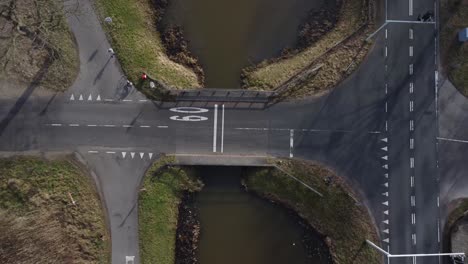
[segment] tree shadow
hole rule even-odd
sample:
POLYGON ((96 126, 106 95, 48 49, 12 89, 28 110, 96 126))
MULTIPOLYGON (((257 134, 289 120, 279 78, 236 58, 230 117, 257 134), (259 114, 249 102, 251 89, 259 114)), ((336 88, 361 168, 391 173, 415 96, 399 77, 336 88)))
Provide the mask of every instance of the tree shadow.
POLYGON ((10 123, 14 118, 20 111, 33 92, 37 88, 47 72, 48 72, 49 68, 53 61, 53 57, 49 57, 44 63, 40 70, 36 74, 26 90, 22 94, 17 100, 6 116, 1 120, 0 125, 0 136, 1 136, 10 123))

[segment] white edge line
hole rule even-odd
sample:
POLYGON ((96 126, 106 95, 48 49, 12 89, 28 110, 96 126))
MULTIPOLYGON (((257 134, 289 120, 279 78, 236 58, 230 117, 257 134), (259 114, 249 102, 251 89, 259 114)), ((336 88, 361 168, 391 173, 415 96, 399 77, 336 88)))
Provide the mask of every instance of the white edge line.
POLYGON ((217 116, 218 106, 219 105, 215 104, 214 113, 214 118, 213 135, 213 152, 216 152, 217 130, 217 116))
POLYGON ((221 130, 222 128, 221 133, 221 153, 225 152, 224 151, 224 123, 225 107, 223 103, 222 108, 222 125, 221 130))

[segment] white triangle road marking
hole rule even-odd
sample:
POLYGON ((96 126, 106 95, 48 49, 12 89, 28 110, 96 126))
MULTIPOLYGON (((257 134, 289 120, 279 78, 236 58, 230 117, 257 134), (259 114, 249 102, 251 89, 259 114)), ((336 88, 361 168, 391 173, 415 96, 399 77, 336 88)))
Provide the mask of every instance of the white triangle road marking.
POLYGON ((388 165, 386 164, 382 166, 383 168, 388 169, 388 165))
POLYGON ((124 157, 125 159, 127 152, 122 152, 123 159, 124 157))
POLYGON ((387 219, 388 220, 384 220, 383 223, 388 224, 389 224, 389 220, 387 219))
POLYGON ((387 238, 382 240, 384 241, 382 242, 389 243, 389 238, 387 238))
POLYGON ((135 152, 131 152, 130 155, 131 153, 131 158, 133 159, 135 155, 135 152))
POLYGON ((385 185, 384 186, 388 188, 388 182, 387 182, 383 184, 385 185))
POLYGON ((83 99, 83 97, 81 93, 79 99, 81 102, 83 99))
POLYGON ((386 146, 380 149, 383 149, 381 150, 388 151, 388 147, 386 146))
POLYGON ((381 194, 388 197, 388 192, 384 192, 384 193, 381 194))
POLYGON ((388 173, 386 173, 384 174, 385 178, 388 178, 388 173))
POLYGON ((388 156, 384 156, 380 158, 383 158, 381 159, 388 160, 388 156))
POLYGON ((385 215, 389 215, 389 210, 385 210, 384 213, 385 215))
POLYGON ((97 101, 101 101, 101 98, 99 94, 96 99, 97 101))
POLYGON ((143 159, 144 153, 142 152, 138 153, 140 154, 140 158, 143 159))
POLYGON ((149 153, 149 158, 152 159, 153 153, 149 153))
POLYGON ((70 98, 71 101, 74 101, 75 99, 73 93, 70 98))
POLYGON ((383 233, 389 234, 389 229, 385 229, 384 228, 383 233))
POLYGON ((388 201, 386 201, 381 204, 388 206, 388 201))
POLYGON ((92 99, 92 95, 90 94, 88 98, 88 101, 91 101, 92 99))
POLYGON ((384 138, 382 139, 381 140, 381 141, 388 142, 388 138, 384 138))

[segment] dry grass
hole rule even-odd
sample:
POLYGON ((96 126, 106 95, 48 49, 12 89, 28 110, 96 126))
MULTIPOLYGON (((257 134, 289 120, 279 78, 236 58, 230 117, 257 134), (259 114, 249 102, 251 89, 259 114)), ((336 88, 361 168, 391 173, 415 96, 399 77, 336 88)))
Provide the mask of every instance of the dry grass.
POLYGON ((17 81, 28 84, 33 81, 39 81, 42 86, 57 91, 65 91, 75 79, 78 72, 79 62, 78 56, 73 38, 66 22, 63 10, 63 2, 59 0, 1 0, 0 5, 0 48, 0 78, 17 81), (37 77, 41 69, 45 69, 45 75, 38 79, 37 77))
MULTIPOLYGON (((341 8, 339 21, 332 30, 319 40, 306 49, 294 56, 271 63, 266 62, 260 64, 256 69, 246 73, 244 80, 248 89, 271 90, 281 85, 300 72, 338 43, 343 40, 357 30, 366 21, 368 9, 366 6, 366 1, 360 0, 344 0, 341 8)), ((342 70, 343 67, 338 67, 334 64, 344 64, 347 62, 342 62, 343 56, 351 60, 355 56, 356 52, 349 53, 350 47, 343 48, 341 54, 335 53, 335 57, 340 58, 336 60, 331 56, 327 57, 322 61, 331 62, 320 69, 324 77, 317 76, 319 81, 324 78, 333 79, 331 75, 336 75, 336 72, 342 70)))
POLYGON ((68 159, 61 159, 52 161, 29 157, 0 159, 0 263, 21 263, 25 264, 42 263, 110 263, 109 256, 109 237, 105 224, 102 208, 90 178, 83 174, 82 169, 72 161, 68 159), (69 192, 77 204, 72 205, 69 192))
POLYGON ((458 32, 463 28, 468 27, 468 0, 446 0, 441 2, 441 53, 445 71, 452 83, 466 96, 468 96, 468 43, 461 44, 458 40, 458 32))
POLYGON ((156 28, 156 15, 149 0, 98 0, 96 2, 103 17, 109 16, 113 18, 113 24, 105 27, 112 40, 112 46, 116 52, 123 69, 129 78, 135 82, 141 74, 141 72, 147 72, 150 76, 163 82, 173 88, 182 88, 187 89, 200 87, 196 74, 188 68, 174 62, 168 58, 161 42, 160 36, 156 28))
POLYGON ((345 182, 331 171, 320 165, 304 161, 290 160, 275 161, 281 168, 322 193, 324 197, 320 197, 299 183, 278 170, 268 169, 261 169, 247 175, 245 182, 247 187, 261 195, 280 202, 295 210, 305 219, 320 233, 327 236, 334 263, 380 263, 380 254, 365 244, 365 239, 379 241, 369 215, 365 209, 357 205, 350 195, 355 196, 345 182), (326 185, 326 179, 329 175, 333 177, 332 184, 326 185))

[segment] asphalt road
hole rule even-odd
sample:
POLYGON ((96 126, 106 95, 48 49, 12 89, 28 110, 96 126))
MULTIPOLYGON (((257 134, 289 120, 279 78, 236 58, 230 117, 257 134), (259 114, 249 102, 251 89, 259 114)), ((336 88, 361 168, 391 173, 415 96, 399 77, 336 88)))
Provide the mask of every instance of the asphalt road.
MULTIPOLYGON (((465 148, 457 146, 468 142, 448 140, 455 137, 468 139, 463 126, 453 125, 460 120, 466 120, 466 115, 459 108, 467 102, 458 95, 456 107, 447 103, 454 94, 453 90, 441 90, 441 102, 436 88, 437 62, 437 29, 434 23, 413 23, 419 13, 434 9, 434 2, 418 0, 402 0, 387 2, 386 18, 392 21, 376 36, 374 48, 356 72, 328 94, 318 98, 300 101, 279 103, 263 109, 247 104, 236 105, 211 102, 160 103, 147 100, 134 89, 124 89, 125 79, 119 67, 118 58, 110 59, 107 50, 109 44, 88 1, 70 1, 66 2, 68 8, 78 8, 79 12, 68 19, 78 44, 81 64, 79 78, 65 94, 55 94, 28 89, 18 98, 0 98, 0 150, 5 152, 38 151, 78 151, 95 174, 108 212, 112 237, 112 263, 125 263, 126 256, 135 256, 135 263, 139 263, 136 204, 139 184, 146 168, 160 153, 233 157, 238 156, 268 156, 300 158, 320 161, 347 178, 362 195, 362 203, 370 208, 380 232, 381 241, 374 241, 393 254, 437 253, 441 250, 440 233, 445 215, 440 210, 440 187, 445 204, 455 197, 463 196, 465 189, 459 187, 457 195, 450 195, 461 178, 465 164, 460 156, 447 154, 451 151, 462 154, 465 148), (439 135, 439 126, 444 135, 444 140, 439 135)), ((439 263, 439 257, 392 259, 389 263, 439 263)))

